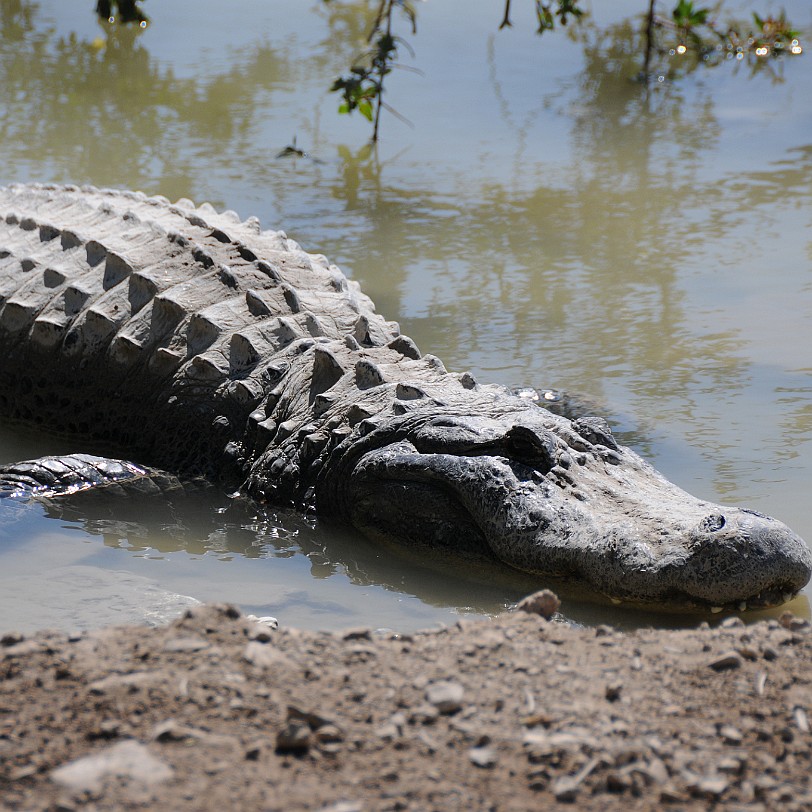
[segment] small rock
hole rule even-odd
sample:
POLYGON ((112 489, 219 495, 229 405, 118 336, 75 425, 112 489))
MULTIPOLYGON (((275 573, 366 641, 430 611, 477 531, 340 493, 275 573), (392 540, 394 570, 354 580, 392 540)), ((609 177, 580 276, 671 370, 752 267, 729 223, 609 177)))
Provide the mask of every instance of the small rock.
POLYGON ((105 719, 97 726, 86 735, 90 739, 109 739, 116 738, 120 732, 121 724, 119 720, 113 719, 105 719))
POLYGON ((804 733, 810 733, 810 727, 807 715, 804 709, 800 707, 796 707, 793 712, 793 718, 797 727, 804 733))
POLYGON ((352 640, 372 640, 371 629, 364 627, 358 627, 347 629, 340 633, 342 639, 347 641, 352 640))
POLYGON ((732 616, 727 618, 720 623, 720 628, 728 629, 737 628, 741 628, 745 626, 744 622, 741 618, 736 616, 732 616))
POLYGON ((707 665, 715 671, 719 671, 740 668, 743 662, 743 657, 737 652, 732 650, 722 654, 708 662, 707 665))
POLYGON ((492 768, 497 762, 496 752, 491 747, 474 747, 468 750, 469 760, 475 765, 482 768, 492 768))
POLYGON ((311 733, 309 725, 305 722, 300 720, 291 720, 278 732, 276 740, 276 751, 280 753, 291 753, 300 754, 305 752, 309 749, 311 742, 311 733))
POLYGON ((279 626, 278 619, 272 616, 263 616, 259 617, 252 614, 246 616, 246 620, 250 621, 262 627, 272 630, 277 630, 279 626))
POLYGON ((593 758, 576 774, 572 776, 568 775, 558 778, 553 784, 551 788, 556 800, 564 802, 574 801, 582 784, 585 780, 600 763, 598 759, 593 758))
POLYGON ((743 739, 743 734, 735 727, 731 725, 724 725, 719 729, 719 734, 726 744, 739 745, 743 739))
POLYGON ((550 589, 543 589, 526 597, 519 602, 516 608, 517 610, 533 614, 537 614, 549 620, 558 610, 560 606, 560 600, 550 589))
POLYGON ((605 698, 610 702, 615 702, 620 699, 623 686, 622 682, 614 682, 606 685, 605 690, 605 698))
POLYGON ((13 631, 4 634, 0 639, 0 646, 7 647, 15 645, 22 642, 24 638, 23 634, 19 632, 13 631))
POLYGON ((745 762, 744 758, 734 756, 723 759, 716 765, 717 770, 723 773, 728 773, 736 775, 740 774, 744 768, 745 762))
POLYGON ((173 719, 168 719, 153 728, 152 735, 153 740, 160 742, 177 741, 182 741, 195 738, 199 735, 199 731, 180 725, 173 719))
POLYGON ((335 724, 325 724, 315 730, 314 737, 319 744, 334 743, 343 741, 343 732, 335 724))
POLYGON ((75 791, 96 793, 101 791, 104 779, 110 777, 123 778, 146 785, 161 783, 172 778, 173 772, 170 767, 150 753, 146 746, 134 740, 126 740, 113 745, 99 752, 62 765, 51 772, 51 777, 56 783, 75 791))
POLYGON ((791 611, 785 611, 779 618, 780 623, 783 627, 792 631, 796 631, 805 630, 810 628, 810 623, 807 619, 796 617, 791 611))
POLYGON ((377 729, 375 732, 378 737, 386 741, 393 741, 400 738, 400 730, 395 724, 388 722, 377 729))
POLYGON ((316 730, 325 726, 334 724, 334 721, 330 718, 313 711, 307 711, 293 705, 288 705, 286 721, 302 721, 309 725, 311 730, 316 730))
POLYGON ((249 631, 248 636, 249 640, 255 641, 261 643, 269 643, 273 638, 272 632, 270 628, 266 626, 257 625, 257 626, 249 631))
POLYGON ((426 689, 426 699, 432 705, 441 713, 446 714, 451 714, 459 711, 462 706, 464 695, 464 689, 462 685, 454 681, 440 681, 428 685, 426 689))
POLYGON ((708 775, 696 777, 687 783, 689 791, 695 795, 707 796, 714 799, 718 799, 727 789, 729 785, 728 779, 723 776, 708 775))

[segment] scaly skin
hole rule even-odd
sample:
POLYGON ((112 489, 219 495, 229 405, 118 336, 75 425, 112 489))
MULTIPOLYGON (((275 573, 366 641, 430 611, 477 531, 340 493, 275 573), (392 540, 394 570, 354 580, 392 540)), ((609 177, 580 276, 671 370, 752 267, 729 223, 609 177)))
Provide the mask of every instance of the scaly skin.
MULTIPOLYGON (((645 602, 739 607, 780 603, 803 587, 811 576, 812 557, 805 543, 781 522, 757 513, 698 500, 670 483, 631 450, 618 445, 599 417, 570 421, 539 409, 497 387, 478 384, 469 374, 453 375, 375 312, 371 301, 322 257, 307 254, 280 232, 262 231, 254 218, 241 223, 235 215, 132 193, 49 186, 14 186, 0 191, 0 411, 10 417, 101 440, 144 463, 241 487, 257 499, 313 506, 320 514, 340 517, 375 539, 493 557, 525 571, 576 578, 610 597, 645 602)), ((72 457, 95 471, 80 488, 70 473, 63 489, 95 488, 98 471, 122 471, 113 463, 72 457)), ((27 477, 39 467, 51 477, 45 492, 57 495, 64 486, 53 474, 60 462, 51 460, 28 463, 27 477)), ((142 490, 152 474, 139 466, 127 476, 142 490)))

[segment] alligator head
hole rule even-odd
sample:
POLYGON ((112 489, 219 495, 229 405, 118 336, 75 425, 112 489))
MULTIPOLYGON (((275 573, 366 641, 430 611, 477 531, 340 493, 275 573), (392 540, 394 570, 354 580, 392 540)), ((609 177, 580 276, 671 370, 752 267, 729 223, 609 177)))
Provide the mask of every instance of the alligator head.
POLYGON ((543 575, 576 579, 611 598, 656 604, 743 608, 779 604, 798 592, 810 579, 812 556, 804 541, 779 521, 746 509, 723 507, 694 497, 668 481, 632 450, 618 445, 604 421, 594 417, 571 422, 514 399, 500 399, 498 408, 467 417, 446 413, 435 405, 362 427, 335 450, 342 459, 330 496, 333 502, 340 493, 341 510, 351 522, 369 536, 409 545, 420 538, 431 546, 489 554, 516 568, 543 575))

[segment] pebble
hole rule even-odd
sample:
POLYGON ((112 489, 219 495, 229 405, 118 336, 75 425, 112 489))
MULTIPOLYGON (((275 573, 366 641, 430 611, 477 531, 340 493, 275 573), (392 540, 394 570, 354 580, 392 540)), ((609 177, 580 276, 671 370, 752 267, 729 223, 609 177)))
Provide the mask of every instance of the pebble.
POLYGON ((101 751, 60 766, 51 772, 51 780, 74 791, 96 793, 101 791, 104 779, 110 777, 122 778, 145 785, 152 785, 172 779, 173 770, 161 760, 152 755, 146 746, 135 740, 127 740, 115 744, 101 751))
POLYGON ((600 763, 598 759, 593 758, 583 766, 578 773, 572 776, 566 775, 559 778, 554 782, 551 788, 556 800, 566 802, 574 801, 583 782, 600 763))
POLYGON ((462 685, 454 681, 440 681, 428 685, 426 689, 426 699, 432 705, 441 713, 446 714, 451 714, 459 711, 463 703, 464 693, 464 689, 462 685))
POLYGON ((304 753, 309 749, 311 742, 311 733, 310 728, 307 723, 301 720, 291 720, 277 733, 276 742, 276 748, 277 752, 286 753, 304 753))
POLYGON ((556 594, 548 589, 543 589, 526 597, 519 602, 515 609, 532 614, 537 614, 549 620, 559 609, 560 605, 560 601, 556 594))
POLYGON ((719 798, 727 789, 729 785, 728 779, 722 776, 707 775, 709 776, 691 776, 686 782, 689 791, 696 795, 700 795, 709 796, 713 798, 719 798))
POLYGON ((371 640, 372 638, 371 629, 364 627, 359 627, 357 628, 353 628, 347 629, 340 633, 342 639, 347 641, 352 640, 371 640))
POLYGON ((469 760, 476 766, 483 768, 492 768, 497 762, 496 752, 491 747, 475 747, 468 750, 468 754, 469 760))
POLYGON ((277 630, 279 626, 278 618, 271 616, 263 616, 259 617, 252 614, 246 616, 246 620, 247 620, 271 630, 277 630))
POLYGON ((201 731, 178 724, 174 719, 168 719, 163 722, 156 725, 152 732, 152 738, 157 742, 182 741, 197 738, 201 731))
POLYGON ((720 728, 719 733, 720 736, 726 744, 737 745, 741 744, 743 737, 742 732, 732 725, 725 725, 720 728))
POLYGON ((0 646, 7 647, 15 645, 22 642, 24 640, 24 636, 20 632, 12 631, 4 634, 0 639, 0 646))
POLYGON ((722 654, 708 662, 707 665, 715 671, 719 671, 740 668, 743 662, 743 657, 737 652, 732 650, 722 654))
POLYGON ((785 628, 794 631, 806 630, 810 628, 810 621, 804 618, 796 617, 791 611, 786 611, 779 617, 779 623, 785 628))
POLYGON ((429 725, 434 723, 439 717, 439 711, 435 706, 425 703, 411 710, 409 714, 409 721, 414 724, 418 724, 429 725))

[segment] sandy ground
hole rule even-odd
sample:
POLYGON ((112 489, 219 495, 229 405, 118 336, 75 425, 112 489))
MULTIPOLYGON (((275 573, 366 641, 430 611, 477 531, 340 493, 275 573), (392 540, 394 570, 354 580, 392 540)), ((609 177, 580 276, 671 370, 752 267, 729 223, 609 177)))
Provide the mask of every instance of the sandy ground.
POLYGON ((60 633, 4 634, 0 649, 0 807, 12 810, 160 809, 165 810, 400 810, 671 809, 812 810, 812 635, 808 621, 790 616, 749 626, 732 617, 716 629, 620 633, 607 627, 580 629, 519 611, 488 621, 464 621, 446 630, 397 635, 355 628, 338 634, 272 629, 224 605, 192 608, 182 619, 158 628, 122 627, 68 636, 60 633))

